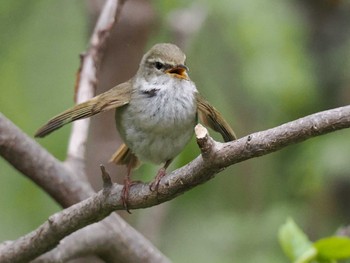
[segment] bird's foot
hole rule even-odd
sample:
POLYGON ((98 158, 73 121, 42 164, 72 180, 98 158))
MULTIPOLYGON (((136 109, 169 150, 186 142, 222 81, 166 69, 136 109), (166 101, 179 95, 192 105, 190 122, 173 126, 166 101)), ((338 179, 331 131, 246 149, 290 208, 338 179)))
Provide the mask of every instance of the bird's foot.
POLYGON ((150 184, 149 188, 153 193, 153 191, 157 191, 158 193, 158 190, 159 184, 161 180, 166 174, 166 168, 162 167, 164 168, 159 169, 159 170, 153 182, 150 184))
POLYGON ((129 194, 131 186, 135 185, 136 184, 141 183, 141 181, 131 181, 129 178, 125 178, 124 181, 124 185, 122 191, 121 197, 124 209, 125 209, 130 215, 131 213, 128 207, 128 202, 129 194))

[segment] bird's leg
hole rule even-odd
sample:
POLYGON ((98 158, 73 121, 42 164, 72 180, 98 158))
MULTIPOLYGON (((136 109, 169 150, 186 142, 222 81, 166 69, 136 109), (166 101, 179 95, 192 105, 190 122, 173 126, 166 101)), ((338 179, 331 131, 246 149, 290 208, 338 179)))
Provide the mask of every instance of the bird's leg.
POLYGON ((150 190, 153 191, 157 191, 158 193, 158 189, 160 181, 166 174, 166 170, 172 161, 173 160, 167 160, 162 168, 160 169, 159 170, 154 180, 150 185, 150 190))
POLYGON ((125 178, 124 179, 124 185, 122 191, 121 197, 124 209, 125 209, 130 215, 131 213, 128 208, 128 203, 127 205, 128 200, 130 187, 134 184, 136 183, 134 182, 132 182, 131 179, 131 174, 132 166, 129 164, 128 163, 127 170, 127 174, 125 178))

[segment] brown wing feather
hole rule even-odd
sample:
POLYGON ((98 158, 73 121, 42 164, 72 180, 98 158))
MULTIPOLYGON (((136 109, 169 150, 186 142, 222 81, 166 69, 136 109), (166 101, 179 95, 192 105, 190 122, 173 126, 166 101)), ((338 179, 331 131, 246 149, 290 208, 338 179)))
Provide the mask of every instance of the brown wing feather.
POLYGON ((199 94, 197 96, 197 105, 198 115, 201 122, 205 125, 220 133, 222 136, 225 142, 231 141, 236 139, 236 136, 234 132, 230 126, 225 120, 222 116, 220 112, 219 112, 212 106, 199 94))
POLYGON ((126 82, 119 85, 83 103, 77 105, 71 108, 56 116, 50 120, 42 127, 35 133, 35 137, 43 137, 49 134, 55 130, 73 121, 84 118, 90 117, 101 112, 102 112, 117 108, 129 103, 130 98, 131 94, 130 82, 126 82))

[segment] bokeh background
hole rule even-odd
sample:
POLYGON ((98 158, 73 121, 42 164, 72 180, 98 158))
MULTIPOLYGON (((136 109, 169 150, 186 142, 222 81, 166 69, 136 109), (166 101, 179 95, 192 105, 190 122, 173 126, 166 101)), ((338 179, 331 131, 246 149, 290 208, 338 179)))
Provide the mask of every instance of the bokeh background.
MULTIPOLYGON (((348 104, 350 97, 350 2, 338 0, 282 0, 164 1, 128 0, 121 19, 112 36, 99 74, 98 93, 130 78, 135 72, 142 54, 156 42, 172 42, 181 46, 187 55, 191 78, 195 81, 201 93, 220 110, 233 127, 239 137, 270 128, 312 113, 348 104)), ((121 212, 122 216, 152 241, 175 262, 288 262, 278 244, 278 228, 291 216, 313 240, 333 234, 339 227, 350 225, 350 130, 345 130, 316 138, 269 155, 232 166, 211 181, 169 202, 153 208, 136 211, 131 215, 121 212)), ((75 74, 79 65, 79 54, 85 50, 102 1, 64 0, 0 1, 0 111, 30 136, 48 119, 72 105, 75 74)), ((49 196, 5 161, 0 158, 0 241, 14 239, 34 229, 60 208, 49 196)), ((98 168, 100 163, 106 164, 110 156, 120 143, 113 121, 113 113, 93 117, 87 155, 89 176, 96 190, 101 188, 98 168)), ((66 127, 39 142, 59 159, 64 160, 70 128, 66 127)), ((176 160, 170 170, 185 164, 200 153, 194 140, 176 160)), ((146 164, 134 174, 135 179, 151 180, 158 167, 146 164)), ((121 181, 125 172, 125 168, 108 165, 115 181, 121 181)), ((221 139, 212 132, 214 138, 221 139)))

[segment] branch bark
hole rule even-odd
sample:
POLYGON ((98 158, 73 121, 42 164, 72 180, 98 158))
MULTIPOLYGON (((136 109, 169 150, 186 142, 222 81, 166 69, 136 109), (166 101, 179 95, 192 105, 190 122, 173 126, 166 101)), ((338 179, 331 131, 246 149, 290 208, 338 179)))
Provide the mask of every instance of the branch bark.
POLYGON ((85 180, 77 180, 72 171, 43 148, 34 140, 25 134, 9 120, 5 116, 0 113, 0 154, 16 169, 26 176, 43 189, 60 204, 64 207, 66 207, 85 199, 93 194, 94 192, 90 185, 85 180))
MULTIPOLYGON (((350 127, 350 105, 307 116, 271 129, 251 134, 235 141, 227 143, 215 142, 203 127, 197 126, 196 131, 197 140, 203 154, 185 166, 165 176, 160 182, 158 193, 150 191, 148 185, 142 183, 135 185, 130 189, 129 208, 134 209, 149 207, 170 200, 194 187, 211 179, 219 172, 231 165, 252 158, 274 152, 292 144, 334 131, 350 127)), ((0 247, 0 262, 19 262, 18 257, 37 249, 40 248, 41 252, 46 251, 55 245, 65 236, 82 227, 100 220, 116 210, 123 209, 121 197, 122 185, 110 184, 107 174, 103 172, 105 188, 87 199, 64 210, 54 215, 36 230, 12 242, 7 242, 0 247), (22 253, 14 253, 20 249, 22 253)), ((12 146, 4 137, 2 132, 0 138, 0 153, 4 156, 12 146)), ((4 130, 1 124, 0 130, 4 130)), ((0 124, 5 123, 0 120, 0 124)))
MULTIPOLYGON (((47 221, 34 231, 14 241, 7 242, 0 246, 0 262, 6 262, 10 263, 21 262, 28 262, 32 259, 56 246, 62 238, 85 226, 98 221, 104 218, 114 211, 110 209, 105 200, 109 196, 110 190, 110 186, 106 188, 89 198, 81 202, 51 216, 47 221)), ((114 240, 123 246, 119 250, 124 249, 124 253, 118 253, 117 256, 124 262, 169 262, 164 256, 159 253, 154 253, 154 247, 150 245, 148 246, 138 246, 141 244, 136 240, 130 240, 130 236, 126 234, 122 235, 122 230, 128 230, 125 222, 124 224, 117 226, 121 240, 114 240), (131 251, 128 251, 128 246, 131 251)), ((77 250, 80 254, 84 251, 91 253, 100 251, 101 254, 106 248, 106 239, 105 242, 99 242, 99 246, 94 246, 95 251, 89 247, 82 250, 77 250)), ((88 232, 99 229, 97 225, 94 225, 79 234, 82 238, 84 233, 86 238, 88 232)), ((107 244, 109 244, 111 240, 116 239, 113 229, 110 224, 105 224, 114 236, 108 235, 111 239, 107 244)), ((101 233, 94 233, 94 240, 101 241, 101 233)), ((79 240, 80 245, 74 248, 83 248, 81 245, 81 240, 79 240)), ((142 239, 142 236, 138 233, 138 237, 142 239)), ((74 242, 78 242, 73 235, 74 242)), ((41 258, 37 262, 43 262, 41 258)), ((107 257, 108 253, 103 256, 107 257)))
POLYGON ((51 250, 30 262, 33 263, 60 263, 79 258, 83 256, 92 255, 97 255, 106 262, 170 262, 164 257, 150 257, 152 246, 137 247, 139 246, 133 242, 133 245, 137 248, 134 252, 130 250, 128 242, 130 242, 128 234, 124 235, 118 233, 128 232, 128 228, 126 222, 120 225, 115 223, 115 214, 111 214, 110 216, 99 222, 83 228, 61 240, 55 249, 51 250), (121 239, 115 237, 117 236, 123 237, 121 239))

